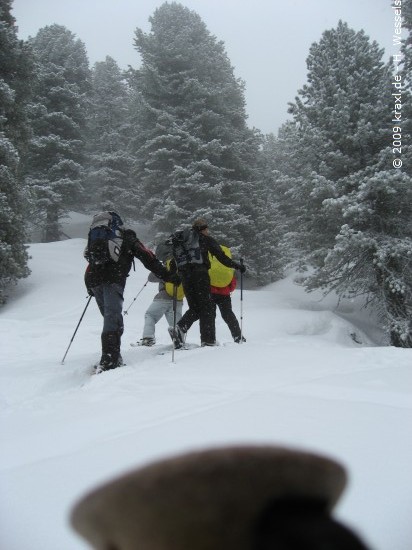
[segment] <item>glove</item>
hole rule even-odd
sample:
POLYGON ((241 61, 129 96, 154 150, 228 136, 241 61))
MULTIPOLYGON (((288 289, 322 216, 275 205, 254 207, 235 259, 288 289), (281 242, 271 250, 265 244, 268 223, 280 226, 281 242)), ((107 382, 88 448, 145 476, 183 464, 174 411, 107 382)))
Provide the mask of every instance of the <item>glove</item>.
POLYGON ((181 284, 181 280, 180 276, 176 273, 168 275, 167 282, 169 282, 177 286, 178 286, 181 284))
POLYGON ((243 263, 241 264, 236 264, 235 269, 241 272, 242 274, 246 272, 246 267, 243 263))
POLYGON ((94 294, 91 288, 87 288, 87 292, 89 296, 94 296, 94 294))

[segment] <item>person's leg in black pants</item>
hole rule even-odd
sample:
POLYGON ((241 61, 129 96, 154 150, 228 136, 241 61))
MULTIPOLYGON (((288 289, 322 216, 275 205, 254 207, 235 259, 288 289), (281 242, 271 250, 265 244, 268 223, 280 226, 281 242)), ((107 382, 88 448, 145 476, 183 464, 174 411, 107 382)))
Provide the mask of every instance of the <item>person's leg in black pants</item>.
POLYGON ((182 274, 182 281, 183 287, 189 308, 182 317, 178 323, 178 327, 185 333, 195 321, 199 320, 201 342, 207 344, 215 344, 215 329, 213 305, 210 296, 210 281, 207 269, 196 269, 182 274))
POLYGON ((222 318, 225 322, 230 330, 232 337, 236 340, 237 338, 240 339, 241 331, 239 323, 232 309, 231 297, 228 295, 212 294, 213 301, 219 308, 222 318))

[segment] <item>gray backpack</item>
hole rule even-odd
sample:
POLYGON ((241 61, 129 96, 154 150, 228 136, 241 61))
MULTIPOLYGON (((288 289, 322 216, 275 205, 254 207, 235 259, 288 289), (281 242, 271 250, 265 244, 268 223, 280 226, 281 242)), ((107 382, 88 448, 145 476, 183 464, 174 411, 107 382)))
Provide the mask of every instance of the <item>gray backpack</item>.
POLYGON ((178 269, 186 265, 195 264, 199 265, 204 263, 199 242, 199 233, 191 228, 188 228, 184 230, 175 232, 170 238, 173 249, 173 255, 178 269))
POLYGON ((94 265, 101 265, 118 261, 123 240, 123 223, 119 215, 114 212, 102 212, 94 216, 88 235, 88 242, 86 255, 90 263, 94 265))

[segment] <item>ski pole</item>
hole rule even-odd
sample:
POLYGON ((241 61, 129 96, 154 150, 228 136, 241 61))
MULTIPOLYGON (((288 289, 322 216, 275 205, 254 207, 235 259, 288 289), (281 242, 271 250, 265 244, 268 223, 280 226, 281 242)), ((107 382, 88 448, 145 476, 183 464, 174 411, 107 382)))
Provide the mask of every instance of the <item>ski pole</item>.
MULTIPOLYGON (((240 303, 240 311, 241 309, 240 318, 240 329, 241 327, 240 343, 243 343, 243 273, 241 269, 240 278, 240 290, 241 294, 240 303)), ((243 268, 243 258, 240 258, 240 264, 243 268)))
POLYGON ((64 363, 64 361, 66 357, 70 347, 73 341, 81 322, 83 318, 91 300, 93 296, 91 295, 88 300, 83 312, 77 325, 69 344, 67 349, 61 362, 62 366, 64 363))
MULTIPOLYGON (((177 313, 177 294, 178 286, 174 284, 173 289, 173 334, 175 335, 176 331, 177 313)), ((172 363, 174 363, 175 347, 175 343, 173 339, 172 356, 172 363)))
POLYGON ((149 281, 147 280, 141 289, 137 294, 131 303, 128 307, 124 312, 125 316, 126 315, 128 314, 128 311, 136 300, 145 287, 148 283, 149 281))

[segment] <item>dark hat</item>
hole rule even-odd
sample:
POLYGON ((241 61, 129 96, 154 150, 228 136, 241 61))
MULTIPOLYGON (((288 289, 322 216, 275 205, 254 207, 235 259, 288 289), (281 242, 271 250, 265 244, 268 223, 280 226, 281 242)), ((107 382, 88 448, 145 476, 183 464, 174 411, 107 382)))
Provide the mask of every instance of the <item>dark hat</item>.
POLYGON ((346 474, 343 467, 331 459, 310 453, 269 446, 239 446, 195 452, 157 462, 132 472, 95 490, 81 500, 72 511, 71 524, 95 549, 112 548, 123 550, 253 550, 257 524, 267 508, 275 502, 284 499, 314 501, 325 515, 334 507, 346 484, 346 474))
POLYGON ((208 223, 204 218, 200 218, 195 220, 192 226, 194 230, 195 229, 201 231, 207 228, 208 227, 208 223))

